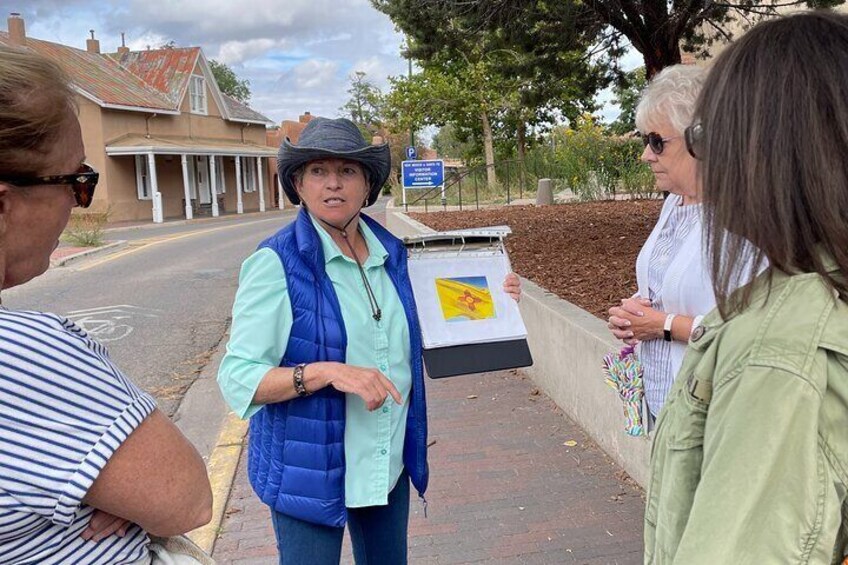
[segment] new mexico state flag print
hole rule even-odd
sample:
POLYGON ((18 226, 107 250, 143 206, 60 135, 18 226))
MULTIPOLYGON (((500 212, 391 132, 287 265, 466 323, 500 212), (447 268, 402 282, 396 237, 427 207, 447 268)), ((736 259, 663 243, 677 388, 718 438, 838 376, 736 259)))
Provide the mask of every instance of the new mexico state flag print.
POLYGON ((489 319, 496 317, 493 299, 489 290, 486 277, 480 276, 476 277, 440 278, 435 279, 436 289, 444 319, 448 322, 456 322, 489 319))

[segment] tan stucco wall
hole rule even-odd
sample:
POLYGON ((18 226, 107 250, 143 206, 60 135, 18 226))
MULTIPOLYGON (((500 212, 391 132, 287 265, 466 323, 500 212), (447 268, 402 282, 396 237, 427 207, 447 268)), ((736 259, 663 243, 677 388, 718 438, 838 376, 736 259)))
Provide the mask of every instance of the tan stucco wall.
MULTIPOLYGON (((183 99, 181 115, 153 114, 105 109, 79 96, 80 118, 89 163, 102 173, 91 211, 109 211, 109 221, 152 221, 152 201, 139 200, 137 194, 135 160, 133 156, 106 157, 106 146, 128 135, 175 136, 209 139, 233 140, 261 145, 266 142, 266 128, 262 125, 225 121, 211 91, 207 88, 207 115, 190 114, 189 109, 188 91, 183 99)), ((156 171, 159 191, 163 194, 164 218, 184 217, 184 188, 180 155, 168 156, 156 155, 156 171)), ((223 195, 225 212, 236 212, 237 201, 234 157, 224 157, 225 184, 228 191, 223 195)), ((275 171, 275 159, 264 158, 263 163, 266 209, 270 209, 274 202, 273 176, 275 171)), ((259 211, 259 191, 243 195, 244 212, 259 211)))
POLYGON ((105 145, 103 141, 103 133, 100 107, 83 97, 77 96, 78 115, 81 127, 84 146, 86 153, 86 161, 100 173, 100 178, 90 210, 96 212, 106 211, 108 199, 108 174, 106 165, 107 159, 105 152, 105 145))
MULTIPOLYGON (((136 220, 141 221, 152 220, 152 200, 139 200, 137 196, 135 160, 134 156, 109 157, 108 169, 113 182, 112 198, 110 200, 110 221, 136 220)), ((180 155, 159 155, 155 157, 158 188, 163 196, 164 218, 179 218, 185 216, 184 203, 185 195, 181 159, 180 155)), ((225 193, 218 197, 224 202, 220 214, 237 212, 237 195, 234 157, 223 157, 225 193)), ((243 193, 243 212, 259 211, 259 190, 255 192, 243 193)), ((266 209, 271 209, 272 203, 267 180, 265 182, 266 209)), ((266 173, 275 165, 264 158, 264 166, 266 173)), ((198 201, 194 200, 194 214, 198 214, 198 201)))

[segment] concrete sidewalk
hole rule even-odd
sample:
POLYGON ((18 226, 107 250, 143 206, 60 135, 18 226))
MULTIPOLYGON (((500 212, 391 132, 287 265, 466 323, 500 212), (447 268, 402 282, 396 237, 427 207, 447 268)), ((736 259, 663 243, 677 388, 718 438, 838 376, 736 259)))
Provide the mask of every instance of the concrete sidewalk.
MULTIPOLYGON (((426 519, 416 493, 412 494, 410 529, 410 563, 417 564, 502 563, 519 564, 551 563, 634 564, 642 562, 642 519, 644 507, 641 490, 594 445, 590 439, 520 372, 507 371, 427 382, 430 430, 430 487, 426 495, 429 505, 426 519)), ((275 541, 267 507, 258 501, 247 483, 244 452, 235 476, 213 555, 221 564, 277 564, 275 541)), ((347 540, 342 563, 353 563, 347 540)))

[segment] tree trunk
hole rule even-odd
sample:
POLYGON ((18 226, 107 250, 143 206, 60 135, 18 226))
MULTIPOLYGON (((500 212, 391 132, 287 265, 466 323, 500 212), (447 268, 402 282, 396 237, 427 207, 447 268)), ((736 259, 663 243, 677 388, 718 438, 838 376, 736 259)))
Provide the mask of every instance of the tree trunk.
POLYGON ((484 109, 481 113, 485 159, 487 167, 487 182, 490 188, 494 188, 497 184, 497 178, 494 166, 495 164, 494 158, 493 135, 487 112, 484 109))
POLYGON ((594 0, 585 4, 600 20, 624 35, 635 49, 642 54, 648 80, 664 68, 681 62, 680 38, 691 21, 706 8, 707 0, 690 0, 685 8, 676 8, 669 14, 669 4, 664 0, 642 0, 638 2, 624 4, 610 0, 594 0))
POLYGON ((646 79, 649 81, 659 72, 664 68, 673 65, 678 64, 682 62, 680 50, 678 46, 670 47, 652 46, 650 51, 643 53, 643 57, 646 71, 646 79))
POLYGON ((519 180, 522 192, 526 185, 526 169, 525 165, 526 153, 526 125, 522 118, 519 122, 517 130, 517 148, 519 163, 518 162, 519 172, 519 180))

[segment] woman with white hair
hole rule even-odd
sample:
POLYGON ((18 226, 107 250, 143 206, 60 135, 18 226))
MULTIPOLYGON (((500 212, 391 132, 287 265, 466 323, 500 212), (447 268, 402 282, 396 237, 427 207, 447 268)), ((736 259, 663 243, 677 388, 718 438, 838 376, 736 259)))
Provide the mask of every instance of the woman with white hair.
POLYGON ((641 159, 651 167, 659 189, 668 193, 658 221, 638 256, 636 266, 638 292, 610 309, 608 326, 615 337, 629 344, 639 343, 639 354, 644 370, 645 396, 651 423, 656 419, 682 362, 690 334, 704 315, 715 307, 714 293, 702 241, 701 192, 694 157, 688 152, 683 133, 692 120, 693 113, 706 73, 702 68, 692 65, 675 65, 664 69, 649 83, 636 109, 636 122, 645 146, 641 159))

